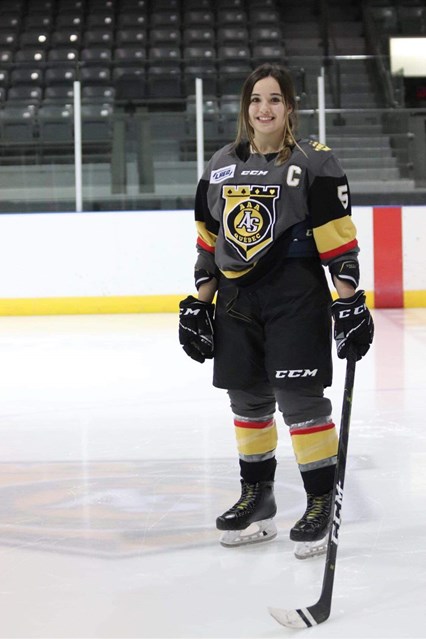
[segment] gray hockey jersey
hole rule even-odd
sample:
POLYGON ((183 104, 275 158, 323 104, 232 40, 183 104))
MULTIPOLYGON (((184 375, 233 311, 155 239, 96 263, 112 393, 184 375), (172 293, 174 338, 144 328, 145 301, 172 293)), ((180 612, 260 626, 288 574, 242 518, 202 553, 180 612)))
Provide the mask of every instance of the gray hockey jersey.
POLYGON ((276 166, 276 153, 269 156, 250 153, 247 143, 236 148, 232 143, 217 151, 208 163, 197 188, 195 207, 198 258, 196 264, 196 286, 220 272, 226 277, 242 283, 248 274, 252 277, 280 242, 280 255, 317 255, 325 265, 349 253, 355 256, 357 252, 356 230, 351 218, 350 192, 346 176, 335 156, 329 148, 313 140, 302 140, 295 145, 289 158, 284 164, 276 166))

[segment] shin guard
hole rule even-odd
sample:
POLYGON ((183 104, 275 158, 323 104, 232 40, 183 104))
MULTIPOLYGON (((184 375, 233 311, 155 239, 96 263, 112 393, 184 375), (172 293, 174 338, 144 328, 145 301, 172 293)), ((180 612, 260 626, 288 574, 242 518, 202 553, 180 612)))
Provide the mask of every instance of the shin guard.
MULTIPOLYGON (((338 446, 338 437, 335 425, 330 418, 319 418, 317 419, 290 425, 290 431, 293 448, 298 465, 304 481, 310 476, 313 478, 322 473, 320 471, 327 468, 326 474, 331 476, 332 482, 332 473, 328 472, 335 466, 338 446)), ((308 491, 318 495, 318 489, 313 491, 311 486, 308 491)), ((305 488, 307 488, 305 481, 305 488)))
POLYGON ((234 415, 234 424, 238 451, 242 459, 249 457, 254 458, 258 455, 260 460, 264 454, 274 450, 277 445, 277 433, 276 424, 273 415, 251 419, 244 417, 234 415))

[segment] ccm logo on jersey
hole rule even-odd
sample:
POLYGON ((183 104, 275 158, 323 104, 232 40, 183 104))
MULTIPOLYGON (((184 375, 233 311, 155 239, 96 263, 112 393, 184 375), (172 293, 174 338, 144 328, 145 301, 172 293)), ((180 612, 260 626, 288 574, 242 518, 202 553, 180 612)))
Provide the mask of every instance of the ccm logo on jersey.
POLYGON ((269 171, 255 170, 244 170, 246 171, 241 171, 241 175, 245 175, 243 176, 250 175, 257 175, 255 176, 267 175, 269 171))
POLYGON ((290 378, 309 377, 307 376, 313 377, 317 375, 318 369, 312 369, 314 370, 306 369, 296 369, 292 370, 276 370, 276 378, 280 379, 283 378, 290 378))
POLYGON ((229 178, 231 178, 235 175, 236 163, 216 170, 211 172, 210 179, 210 183, 216 184, 220 183, 229 178))

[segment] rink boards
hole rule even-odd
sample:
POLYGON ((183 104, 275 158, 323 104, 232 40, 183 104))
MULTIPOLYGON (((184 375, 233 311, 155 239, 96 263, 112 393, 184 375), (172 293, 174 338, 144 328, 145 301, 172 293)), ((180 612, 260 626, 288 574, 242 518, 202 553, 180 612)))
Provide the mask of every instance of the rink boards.
MULTIPOLYGON (((193 291, 193 266, 195 255, 195 231, 192 211, 170 211, 4 214, 0 215, 0 266, 3 276, 0 281, 0 315, 26 315, 108 313, 176 312, 179 299, 193 291)), ((354 207, 353 214, 361 250, 361 285, 367 292, 370 306, 378 308, 426 307, 426 206, 354 207)))

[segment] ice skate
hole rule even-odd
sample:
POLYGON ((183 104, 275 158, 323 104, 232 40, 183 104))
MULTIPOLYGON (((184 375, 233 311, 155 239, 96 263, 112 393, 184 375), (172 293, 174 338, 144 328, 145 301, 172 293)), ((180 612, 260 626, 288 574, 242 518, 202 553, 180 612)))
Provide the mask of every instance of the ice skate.
POLYGON ((294 553, 297 559, 304 559, 324 554, 326 552, 329 532, 331 523, 332 505, 332 490, 330 492, 320 496, 307 495, 307 508, 301 519, 297 521, 290 532, 290 539, 296 542, 294 553))
POLYGON ((273 481, 262 481, 255 483, 249 483, 241 480, 242 491, 240 499, 228 510, 216 519, 216 527, 223 532, 219 542, 226 547, 232 547, 268 541, 276 537, 277 531, 273 518, 277 511, 273 490, 273 481))

